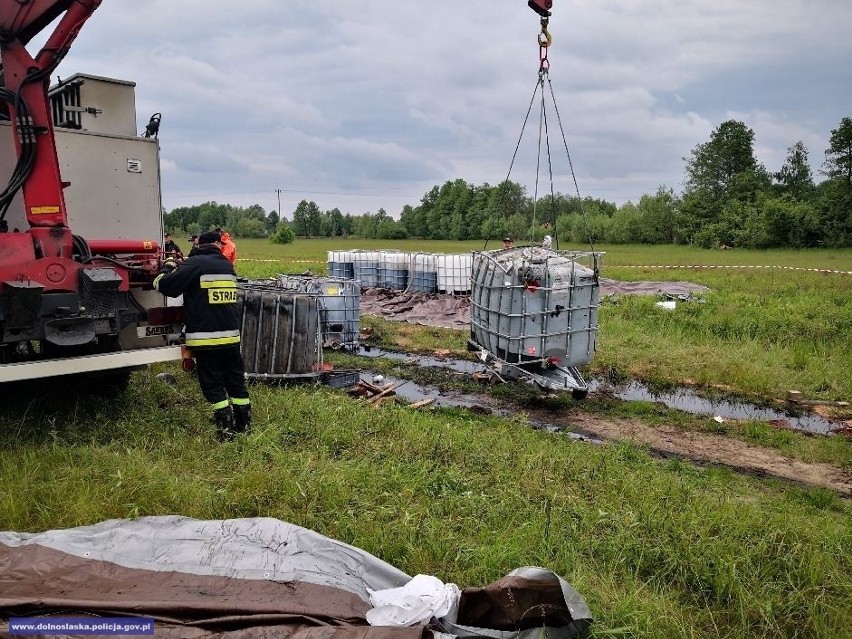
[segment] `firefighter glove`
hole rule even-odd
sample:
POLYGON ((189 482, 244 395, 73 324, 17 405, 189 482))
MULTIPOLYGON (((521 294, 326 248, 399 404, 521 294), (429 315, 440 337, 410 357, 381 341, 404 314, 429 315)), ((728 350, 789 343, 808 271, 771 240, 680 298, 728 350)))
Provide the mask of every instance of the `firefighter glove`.
POLYGON ((176 260, 172 258, 167 258, 169 259, 164 260, 160 268, 159 273, 164 274, 170 273, 175 270, 178 266, 176 260))

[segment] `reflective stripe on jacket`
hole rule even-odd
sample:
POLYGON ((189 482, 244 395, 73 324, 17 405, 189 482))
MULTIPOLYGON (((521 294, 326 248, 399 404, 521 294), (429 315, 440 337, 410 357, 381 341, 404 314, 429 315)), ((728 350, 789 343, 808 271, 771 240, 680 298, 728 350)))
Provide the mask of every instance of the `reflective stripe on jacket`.
POLYGON ((238 330, 233 331, 186 332, 186 344, 191 347, 222 346, 240 343, 240 334, 238 330))

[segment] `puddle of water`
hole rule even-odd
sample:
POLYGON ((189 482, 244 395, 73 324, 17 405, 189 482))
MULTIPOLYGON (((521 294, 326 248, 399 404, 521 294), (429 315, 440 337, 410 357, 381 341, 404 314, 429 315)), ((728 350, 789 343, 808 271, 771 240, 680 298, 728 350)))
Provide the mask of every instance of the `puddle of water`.
POLYGON ((566 427, 551 423, 536 420, 532 420, 529 425, 535 429, 558 434, 565 436, 571 439, 599 445, 604 445, 604 441, 594 436, 579 429, 574 430, 570 430, 566 427))
MULTIPOLYGON (((779 410, 736 401, 707 399, 688 389, 679 389, 665 393, 654 393, 646 386, 638 382, 632 382, 626 385, 614 386, 602 380, 593 380, 588 383, 590 392, 605 391, 620 399, 627 401, 640 401, 659 402, 671 408, 698 415, 717 416, 725 419, 748 420, 782 423, 794 429, 817 434, 827 434, 841 424, 808 412, 796 415, 779 410)), ((386 351, 378 348, 362 348, 359 354, 369 358, 383 357, 394 360, 415 363, 423 367, 441 368, 470 374, 483 370, 483 365, 477 362, 456 359, 425 356, 386 351)), ((418 398, 423 400, 428 396, 418 398)))
MULTIPOLYGON (((435 399, 431 406, 446 407, 457 407, 464 408, 481 413, 485 412, 505 417, 510 416, 513 412, 487 397, 442 392, 436 388, 424 386, 410 381, 394 377, 368 373, 362 373, 362 379, 374 384, 384 384, 393 383, 398 384, 395 391, 398 396, 412 403, 426 399, 435 399)), ((574 431, 554 423, 532 419, 529 423, 532 428, 562 435, 574 440, 603 445, 604 441, 582 431, 574 431)))
POLYGON ((443 358, 417 355, 387 351, 373 347, 369 350, 363 349, 357 354, 370 358, 377 358, 381 357, 398 361, 415 363, 420 366, 434 368, 443 368, 451 370, 470 374, 482 370, 483 366, 478 362, 447 358, 443 358))
POLYGON ((396 395, 412 403, 428 399, 435 400, 430 406, 447 407, 457 407, 503 415, 510 413, 502 408, 495 402, 491 401, 486 397, 449 392, 443 392, 436 388, 420 385, 408 380, 387 376, 382 376, 377 380, 375 374, 363 373, 362 377, 365 381, 376 384, 385 384, 392 383, 397 384, 395 391, 396 395))
POLYGON ((701 397, 688 389, 679 389, 665 393, 654 394, 645 386, 637 382, 613 387, 603 382, 593 381, 590 385, 590 391, 610 391, 615 397, 628 401, 640 401, 659 402, 669 407, 693 414, 718 416, 727 419, 783 422, 792 428, 818 434, 828 434, 831 429, 838 427, 837 423, 809 413, 794 415, 770 408, 725 400, 713 400, 701 397))

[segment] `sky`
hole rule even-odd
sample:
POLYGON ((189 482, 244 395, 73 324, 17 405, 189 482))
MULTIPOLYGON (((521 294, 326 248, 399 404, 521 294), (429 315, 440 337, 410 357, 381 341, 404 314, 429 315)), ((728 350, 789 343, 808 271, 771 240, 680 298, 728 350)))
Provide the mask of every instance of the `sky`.
MULTIPOLYGON (((383 209, 396 218, 406 203, 415 207, 432 187, 459 178, 473 184, 497 184, 507 177, 542 195, 550 190, 547 154, 538 154, 542 94, 538 91, 540 18, 521 0, 430 0, 392 4, 386 0, 240 0, 103 0, 54 76, 80 72, 136 82, 137 120, 140 133, 153 112, 163 113, 160 134, 163 207, 170 209, 213 201, 240 206, 258 204, 289 218, 301 199, 356 215, 383 209), (519 154, 511 164, 520 137, 519 154)), ((852 10, 847 0, 554 0, 545 105, 554 190, 622 203, 656 192, 662 185, 681 192, 685 157, 726 119, 738 119, 754 130, 756 156, 771 173, 780 169, 790 146, 802 140, 817 178, 832 130, 852 111, 852 10)))

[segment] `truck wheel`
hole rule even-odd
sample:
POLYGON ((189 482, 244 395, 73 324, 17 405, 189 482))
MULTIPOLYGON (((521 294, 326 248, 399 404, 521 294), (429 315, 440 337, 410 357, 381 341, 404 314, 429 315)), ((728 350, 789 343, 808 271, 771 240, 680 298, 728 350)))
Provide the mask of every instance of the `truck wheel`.
POLYGON ((108 398, 114 398, 126 391, 129 386, 130 376, 132 371, 129 369, 121 369, 110 373, 96 376, 91 379, 96 394, 108 398))

